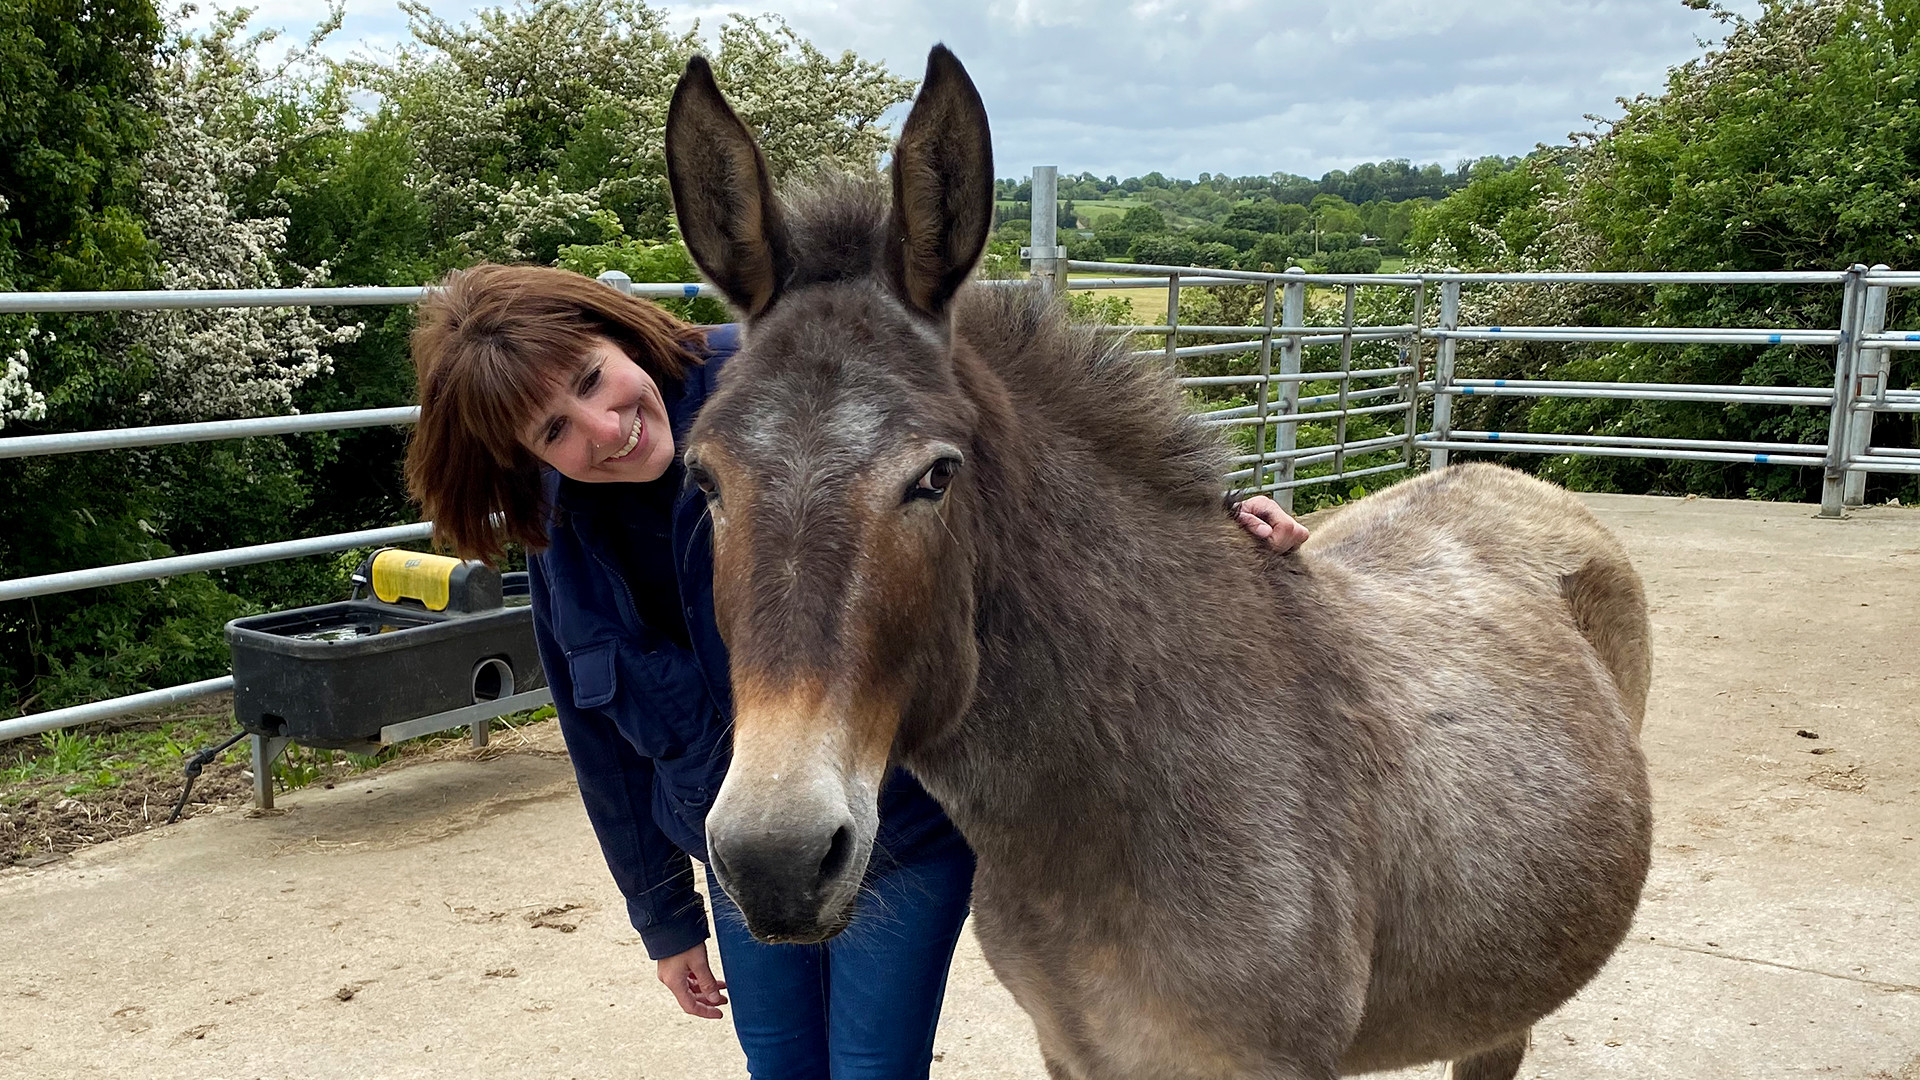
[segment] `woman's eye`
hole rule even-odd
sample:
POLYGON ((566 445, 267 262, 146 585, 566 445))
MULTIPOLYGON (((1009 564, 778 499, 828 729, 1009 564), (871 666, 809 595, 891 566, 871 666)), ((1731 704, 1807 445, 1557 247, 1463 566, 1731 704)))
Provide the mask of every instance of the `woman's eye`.
POLYGON ((582 395, 590 394, 600 380, 601 372, 600 368, 595 368, 584 377, 581 384, 581 391, 582 395))
POLYGON ((545 443, 550 445, 558 439, 563 429, 563 421, 557 419, 549 425, 544 434, 544 439, 545 443))
POLYGON ((944 458, 937 461, 924 473, 918 479, 908 494, 909 499, 922 499, 937 500, 944 497, 958 467, 956 459, 944 458))

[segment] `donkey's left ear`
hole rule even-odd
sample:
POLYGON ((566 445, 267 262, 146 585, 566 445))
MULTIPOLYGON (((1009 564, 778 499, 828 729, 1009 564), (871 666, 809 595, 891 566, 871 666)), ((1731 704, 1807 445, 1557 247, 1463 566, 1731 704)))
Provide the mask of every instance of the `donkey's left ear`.
POLYGON ((949 301, 971 273, 984 248, 992 224, 994 191, 990 133, 984 103, 962 65, 944 45, 935 45, 929 56, 925 79, 895 149, 892 166, 893 204, 885 266, 896 291, 913 307, 930 316, 943 318, 949 301))

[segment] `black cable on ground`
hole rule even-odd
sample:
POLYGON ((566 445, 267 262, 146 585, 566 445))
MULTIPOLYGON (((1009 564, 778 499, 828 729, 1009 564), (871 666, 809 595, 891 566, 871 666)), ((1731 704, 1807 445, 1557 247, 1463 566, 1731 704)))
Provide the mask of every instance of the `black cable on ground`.
POLYGON ((218 746, 203 749, 190 756, 185 763, 186 785, 166 824, 171 824, 177 821, 188 800, 195 781, 201 773, 206 765, 214 761, 223 752, 248 735, 243 729, 218 746))

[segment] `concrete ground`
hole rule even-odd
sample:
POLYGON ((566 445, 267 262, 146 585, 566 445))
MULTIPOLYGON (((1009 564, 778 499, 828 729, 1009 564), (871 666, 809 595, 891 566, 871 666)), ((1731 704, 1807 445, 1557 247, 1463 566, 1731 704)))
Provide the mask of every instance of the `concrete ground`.
MULTIPOLYGON (((594 844, 549 724, 500 746, 287 795, 274 815, 219 814, 95 848, 46 868, 0 870, 0 1076, 242 1078, 743 1076, 727 1026, 681 1016, 654 979, 594 844)), ((1598 496, 1589 501, 1623 535, 1647 580, 1657 635, 1655 689, 1645 737, 1657 795, 1657 856, 1636 931, 1608 968, 1579 998, 1538 1026, 1524 1077, 1817 1077, 1920 1080, 1920 584, 1920 511, 1875 507, 1834 523, 1794 505, 1598 496)), ((954 967, 935 1077, 1037 1079, 1044 1076, 1026 1020, 990 976, 969 937, 954 967)))

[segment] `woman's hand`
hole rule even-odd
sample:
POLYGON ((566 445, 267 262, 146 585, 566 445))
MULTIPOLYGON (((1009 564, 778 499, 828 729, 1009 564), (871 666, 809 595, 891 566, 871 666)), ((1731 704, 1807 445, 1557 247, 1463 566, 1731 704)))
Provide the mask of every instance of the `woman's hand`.
POLYGON ((1298 547, 1308 538, 1309 532, 1266 495, 1252 497, 1234 506, 1237 522, 1256 539, 1264 540, 1275 552, 1284 554, 1298 547))
POLYGON ((723 992, 727 983, 715 979, 710 968, 706 946, 704 942, 681 953, 657 961, 658 978, 673 994, 683 1011, 690 1015, 711 1019, 723 1018, 719 1007, 728 1003, 723 992))

